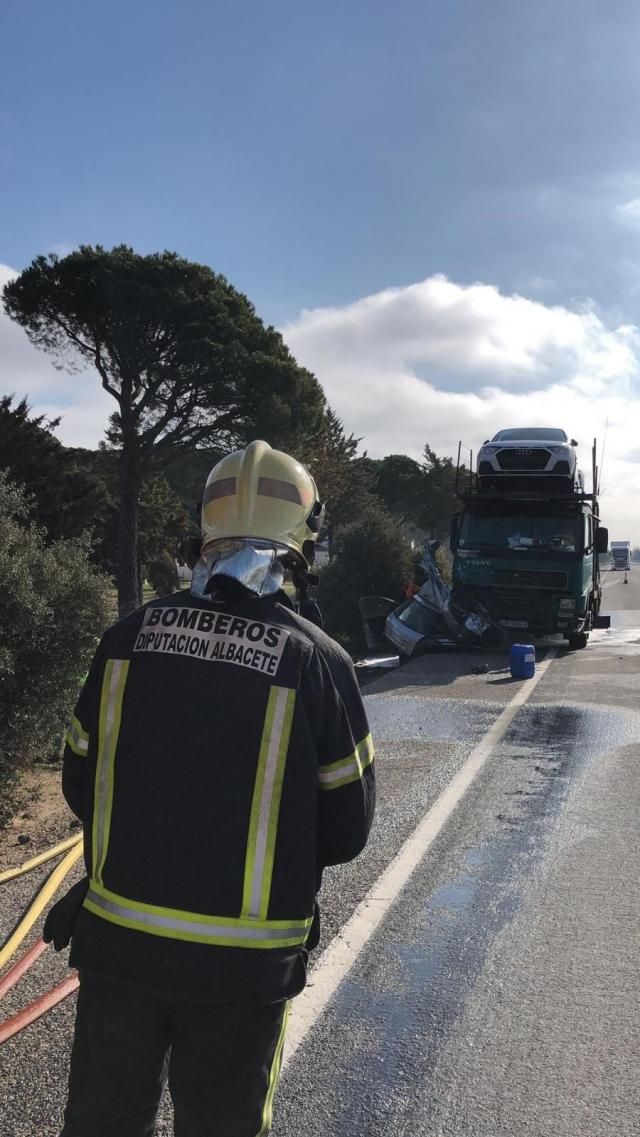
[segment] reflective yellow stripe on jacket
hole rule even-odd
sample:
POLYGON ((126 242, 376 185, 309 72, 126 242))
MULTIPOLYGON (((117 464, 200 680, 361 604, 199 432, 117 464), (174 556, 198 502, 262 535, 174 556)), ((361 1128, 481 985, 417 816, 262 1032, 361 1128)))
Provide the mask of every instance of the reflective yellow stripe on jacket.
POLYGON ((129 661, 109 660, 106 666, 102 689, 94 804, 93 845, 93 875, 84 906, 96 915, 118 925, 159 936, 221 946, 259 948, 278 948, 304 945, 313 917, 288 920, 267 920, 269 907, 281 797, 297 692, 289 688, 272 687, 268 698, 258 758, 247 842, 241 912, 237 917, 209 915, 156 906, 124 897, 104 887, 103 872, 107 854, 113 800, 114 768, 129 661))
POLYGON ((319 784, 321 789, 326 790, 336 789, 353 782, 360 780, 366 768, 372 763, 374 756, 374 748, 370 732, 356 747, 355 751, 346 758, 319 767, 319 784))
POLYGON ((73 715, 71 721, 68 731, 66 735, 65 742, 76 755, 80 757, 86 757, 88 752, 89 740, 89 734, 84 729, 77 716, 73 715))
POLYGON ((93 880, 83 905, 92 912, 113 923, 139 931, 174 939, 220 946, 255 948, 279 948, 302 945, 305 941, 312 922, 311 918, 288 921, 216 916, 160 907, 137 901, 132 901, 108 890, 93 880))
POLYGON ((97 763, 94 794, 93 832, 92 837, 93 875, 98 883, 103 884, 103 871, 107 853, 113 800, 114 764, 121 722, 122 706, 129 668, 129 660, 109 660, 106 664, 102 687, 99 722, 97 763))
POLYGON ((262 736, 253 797, 245 865, 242 916, 265 919, 268 911, 281 795, 296 698, 295 690, 273 686, 269 695, 262 736))

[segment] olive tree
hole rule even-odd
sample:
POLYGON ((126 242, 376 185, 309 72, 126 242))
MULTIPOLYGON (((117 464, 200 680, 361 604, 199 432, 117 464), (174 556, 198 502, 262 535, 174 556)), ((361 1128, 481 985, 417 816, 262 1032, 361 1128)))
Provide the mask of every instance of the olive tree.
POLYGON ((77 691, 100 636, 110 617, 109 580, 88 562, 88 547, 83 539, 48 540, 45 530, 32 521, 28 496, 0 470, 0 827, 9 815, 17 771, 37 757, 47 758, 59 743, 61 732, 72 710, 77 691))

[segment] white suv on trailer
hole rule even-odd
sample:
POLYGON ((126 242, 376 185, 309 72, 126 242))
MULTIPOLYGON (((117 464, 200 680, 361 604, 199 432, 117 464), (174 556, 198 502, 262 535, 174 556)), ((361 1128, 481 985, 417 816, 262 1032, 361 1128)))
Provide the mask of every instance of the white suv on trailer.
POLYGON ((510 489, 525 489, 533 491, 539 487, 562 493, 584 492, 583 473, 578 469, 575 448, 578 442, 569 439, 564 431, 557 428, 527 427, 500 430, 492 439, 485 442, 478 452, 477 467, 478 486, 479 490, 510 489))

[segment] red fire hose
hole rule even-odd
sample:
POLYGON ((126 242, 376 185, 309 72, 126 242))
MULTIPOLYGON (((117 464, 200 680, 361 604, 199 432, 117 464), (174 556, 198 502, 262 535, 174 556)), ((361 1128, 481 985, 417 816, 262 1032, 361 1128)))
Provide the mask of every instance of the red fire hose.
POLYGON ((29 968, 46 949, 47 945, 42 939, 38 939, 15 963, 0 980, 0 999, 11 989, 26 972, 29 968))
MULTIPOLYGON (((9 938, 0 948, 0 968, 4 965, 27 935, 62 881, 82 854, 82 835, 61 843, 18 868, 7 870, 0 874, 0 884, 36 867, 62 852, 67 854, 46 881, 9 938)), ((18 1033, 61 1002, 76 990, 79 984, 77 973, 74 972, 21 1010, 0 1023, 0 1045, 18 1033)), ((0 980, 0 999, 4 996, 23 976, 45 950, 47 945, 40 938, 19 958, 0 980)))
POLYGON ((21 1031, 45 1013, 57 1005, 74 992, 79 986, 78 974, 72 974, 27 1006, 0 1024, 0 1045, 21 1031))

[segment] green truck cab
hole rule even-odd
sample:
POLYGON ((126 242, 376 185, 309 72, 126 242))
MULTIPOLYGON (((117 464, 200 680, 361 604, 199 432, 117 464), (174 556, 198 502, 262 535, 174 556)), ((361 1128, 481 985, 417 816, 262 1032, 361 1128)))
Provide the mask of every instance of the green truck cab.
POLYGON ((599 616, 602 596, 599 555, 607 550, 609 532, 600 524, 597 502, 591 494, 574 494, 564 497, 470 492, 461 495, 462 509, 452 520, 453 588, 478 598, 486 605, 493 619, 509 633, 534 637, 556 634, 564 636, 573 650, 585 647, 592 627, 608 625, 608 621, 599 616))

